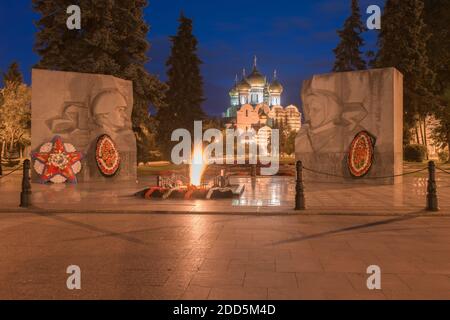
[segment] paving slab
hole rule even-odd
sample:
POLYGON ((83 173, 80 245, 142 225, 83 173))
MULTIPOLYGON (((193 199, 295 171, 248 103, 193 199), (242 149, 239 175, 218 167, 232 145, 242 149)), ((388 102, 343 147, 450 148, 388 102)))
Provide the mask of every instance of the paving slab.
POLYGON ((252 216, 185 214, 172 215, 150 214, 90 213, 42 214, 30 212, 22 213, 13 212, 0 214, 0 299, 224 299, 228 300, 281 299, 450 299, 450 231, 450 217, 410 217, 406 219, 395 219, 391 217, 318 215, 252 216), (66 286, 67 275, 66 270, 69 265, 78 265, 82 271, 82 290, 69 291, 66 286), (377 264, 381 270, 381 290, 370 291, 367 287, 367 267, 377 264), (240 235, 240 240, 227 239, 233 234, 240 235))

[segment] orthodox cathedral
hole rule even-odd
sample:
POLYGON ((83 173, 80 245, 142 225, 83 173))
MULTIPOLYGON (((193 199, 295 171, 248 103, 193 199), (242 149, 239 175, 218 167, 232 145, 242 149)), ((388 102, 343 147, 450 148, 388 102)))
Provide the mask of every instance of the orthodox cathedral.
POLYGON ((229 93, 230 97, 230 106, 224 115, 228 128, 233 128, 244 131, 252 129, 258 132, 262 129, 268 131, 278 123, 279 125, 284 124, 292 131, 299 131, 301 127, 301 114, 296 106, 290 105, 285 108, 281 106, 281 100, 283 91, 283 87, 277 78, 277 72, 275 71, 271 82, 262 74, 257 70, 257 59, 255 56, 252 72, 247 76, 244 68, 242 79, 239 81, 236 75, 235 84, 229 93))

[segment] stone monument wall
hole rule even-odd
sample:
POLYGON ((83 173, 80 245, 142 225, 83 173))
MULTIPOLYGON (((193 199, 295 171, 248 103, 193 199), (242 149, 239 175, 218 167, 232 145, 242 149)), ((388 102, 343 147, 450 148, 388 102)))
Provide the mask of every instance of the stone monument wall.
MULTIPOLYGON (((37 152, 43 144, 49 142, 56 136, 60 136, 64 143, 70 143, 79 151, 83 153, 82 170, 77 176, 79 182, 101 181, 109 182, 129 180, 136 181, 136 139, 132 130, 131 117, 133 109, 133 89, 132 82, 106 75, 54 71, 33 69, 32 74, 32 152, 37 152), (116 146, 120 155, 120 165, 116 174, 108 177, 100 172, 95 156, 97 142, 100 136, 107 134, 116 146)), ((33 181, 37 180, 37 174, 33 171, 33 181)))
POLYGON ((300 131, 296 139, 296 159, 301 160, 306 168, 329 174, 325 175, 305 170, 304 175, 306 181, 386 184, 401 182, 401 178, 381 178, 403 174, 403 77, 401 73, 393 68, 362 71, 337 73, 314 76, 311 80, 304 81, 301 93, 305 118, 305 124, 300 131), (362 134, 372 147, 373 156, 367 156, 371 148, 364 148, 364 144, 354 143, 362 134), (364 174, 359 176, 354 174, 355 166, 355 159, 364 160, 357 164, 364 174))

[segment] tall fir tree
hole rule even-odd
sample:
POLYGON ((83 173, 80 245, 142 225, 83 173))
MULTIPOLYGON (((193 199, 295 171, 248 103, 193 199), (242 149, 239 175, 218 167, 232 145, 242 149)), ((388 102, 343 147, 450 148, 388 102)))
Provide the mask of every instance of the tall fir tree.
POLYGON ((450 6, 448 0, 425 0, 425 22, 431 35, 430 41, 428 43, 428 53, 431 67, 436 75, 436 80, 433 87, 433 92, 438 98, 434 106, 434 114, 440 123, 434 128, 433 133, 434 139, 443 147, 450 147, 450 30, 448 22, 450 21, 450 6))
POLYGON ((364 41, 361 35, 366 29, 362 21, 358 0, 352 0, 351 5, 351 16, 345 21, 343 29, 338 31, 338 34, 340 38, 340 44, 333 50, 335 54, 336 59, 333 71, 338 72, 361 70, 366 69, 366 63, 362 56, 361 48, 364 44, 364 41))
POLYGON ((159 109, 157 116, 159 124, 159 138, 164 154, 169 157, 173 145, 170 141, 172 132, 180 127, 189 130, 193 136, 194 121, 199 120, 204 120, 206 116, 201 106, 204 100, 203 89, 203 79, 200 71, 201 61, 197 54, 197 48, 198 42, 193 33, 193 25, 192 20, 181 14, 179 21, 180 22, 177 34, 171 37, 172 46, 170 58, 166 62, 168 79, 167 83, 169 88, 166 95, 166 100, 165 107, 159 109))
POLYGON ((3 83, 5 87, 9 81, 9 83, 19 84, 23 84, 23 76, 21 72, 20 71, 19 65, 17 62, 13 62, 8 68, 8 70, 4 73, 3 74, 3 83))
POLYGON ((134 105, 132 121, 138 144, 138 159, 143 160, 148 156, 149 150, 145 150, 148 143, 147 129, 152 126, 149 110, 150 104, 158 108, 163 105, 163 97, 167 87, 145 69, 145 65, 149 60, 147 55, 150 45, 146 38, 149 28, 143 17, 143 11, 147 4, 147 0, 123 0, 119 1, 111 0, 78 0, 77 4, 81 9, 81 30, 69 30, 65 24, 69 16, 66 12, 67 7, 73 4, 73 0, 33 0, 34 10, 40 14, 40 18, 36 23, 38 30, 36 35, 35 50, 41 58, 36 67, 44 69, 102 74, 111 75, 124 79, 133 81, 134 97, 134 105))
POLYGON ((434 74, 430 67, 427 51, 427 45, 430 35, 424 22, 424 4, 423 0, 387 0, 382 18, 383 27, 380 32, 378 41, 379 51, 377 55, 375 65, 378 67, 396 67, 404 76, 404 117, 405 121, 404 126, 404 143, 407 144, 411 139, 411 129, 415 128, 417 139, 425 134, 419 134, 420 128, 426 116, 429 112, 429 102, 433 100, 433 95, 430 88, 432 87, 434 80, 434 74))

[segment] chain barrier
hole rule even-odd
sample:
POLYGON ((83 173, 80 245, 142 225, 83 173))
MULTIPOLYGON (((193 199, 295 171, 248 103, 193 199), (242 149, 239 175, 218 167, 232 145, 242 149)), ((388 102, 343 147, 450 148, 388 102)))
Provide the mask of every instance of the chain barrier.
MULTIPOLYGON (((421 169, 408 172, 402 174, 379 177, 366 177, 365 179, 371 180, 378 179, 386 179, 405 176, 423 172, 428 171, 427 189, 426 204, 426 211, 432 212, 436 212, 440 210, 438 204, 439 200, 437 195, 437 191, 436 170, 437 169, 445 173, 450 174, 450 172, 436 166, 434 161, 430 161, 427 167, 421 169)), ((306 209, 305 200, 305 195, 303 183, 303 176, 302 172, 305 170, 317 174, 334 177, 343 178, 347 178, 346 176, 322 172, 320 171, 311 169, 303 166, 302 162, 298 160, 297 165, 296 194, 296 201, 295 210, 300 211, 306 209)))
POLYGON ((24 166, 20 165, 8 173, 2 176, 0 176, 0 179, 6 178, 6 177, 23 168, 23 167, 24 166))
POLYGON ((436 167, 436 168, 444 173, 449 174, 450 174, 450 171, 446 171, 445 169, 438 167, 436 167))
MULTIPOLYGON (((428 170, 428 167, 425 167, 425 168, 418 170, 401 174, 397 175, 386 176, 380 177, 366 177, 364 178, 370 180, 383 179, 387 179, 392 178, 405 176, 414 174, 426 171, 428 170)), ((311 169, 308 168, 303 166, 303 169, 310 172, 327 176, 341 178, 349 178, 342 175, 339 175, 327 173, 311 169)))

